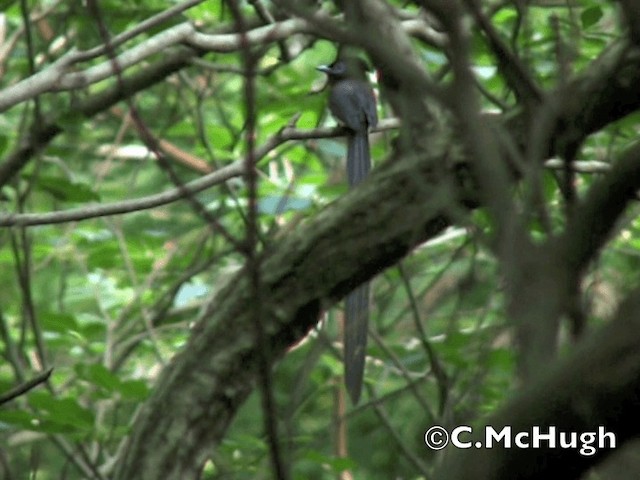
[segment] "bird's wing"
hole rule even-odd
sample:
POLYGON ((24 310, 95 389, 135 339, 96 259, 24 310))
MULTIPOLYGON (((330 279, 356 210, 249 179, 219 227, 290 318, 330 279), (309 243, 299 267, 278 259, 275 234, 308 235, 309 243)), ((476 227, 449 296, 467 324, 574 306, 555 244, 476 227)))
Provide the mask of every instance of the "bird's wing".
POLYGON ((377 122, 377 118, 375 102, 371 88, 363 82, 349 79, 337 82, 332 88, 329 100, 331 111, 337 119, 350 129, 354 131, 366 131, 369 126, 374 126, 377 122))

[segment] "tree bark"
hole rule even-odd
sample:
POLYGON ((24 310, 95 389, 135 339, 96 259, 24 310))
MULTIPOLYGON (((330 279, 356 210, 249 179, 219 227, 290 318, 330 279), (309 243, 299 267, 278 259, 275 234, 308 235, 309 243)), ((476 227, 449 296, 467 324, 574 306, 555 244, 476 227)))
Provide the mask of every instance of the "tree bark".
MULTIPOLYGON (((450 136, 433 130, 433 125, 414 111, 409 115, 399 115, 406 121, 399 148, 403 151, 376 169, 362 186, 329 206, 268 251, 260 269, 260 288, 269 294, 260 316, 274 361, 285 353, 287 347, 302 338, 316 323, 322 310, 330 307, 357 285, 397 262, 414 247, 438 233, 451 222, 450 212, 461 213, 460 206, 476 206, 478 194, 462 163, 450 156, 450 136)), ((246 272, 240 272, 229 284, 221 288, 211 306, 199 320, 185 349, 179 353, 161 375, 155 390, 135 422, 125 453, 119 461, 114 479, 195 479, 208 454, 220 442, 235 414, 249 394, 256 379, 260 346, 255 345, 246 272)), ((574 98, 560 109, 547 150, 550 154, 638 108, 640 101, 637 85, 640 78, 640 58, 633 52, 626 54, 621 46, 604 53, 587 72, 572 83, 574 98)), ((572 391, 585 392, 588 383, 580 383, 573 374, 580 365, 570 363, 540 384, 546 394, 558 388, 557 407, 545 416, 546 403, 541 395, 530 395, 542 403, 535 405, 520 396, 527 410, 513 403, 502 418, 527 426, 531 421, 557 421, 560 426, 588 427, 587 418, 617 423, 605 412, 613 405, 594 393, 590 405, 594 409, 589 417, 573 416, 563 420, 566 410, 576 398, 572 391), (571 389, 561 382, 574 380, 571 389)), ((617 385, 614 400, 627 413, 638 392, 634 379, 640 362, 623 338, 612 332, 598 359, 615 360, 613 353, 623 349, 622 365, 616 363, 612 368, 624 367, 624 379, 629 385, 617 385)), ((460 465, 445 478, 465 478, 477 467, 486 479, 497 472, 499 462, 504 462, 508 471, 515 471, 516 463, 498 453, 488 459, 473 450, 460 453, 469 456, 468 464, 460 465)), ((530 119, 525 112, 502 122, 517 144, 526 145, 530 119)), ((617 433, 621 442, 635 430, 630 424, 617 433)), ((527 451, 513 456, 532 463, 536 452, 527 451)), ((600 457, 594 456, 579 461, 581 470, 600 457)), ((550 456, 548 462, 555 468, 568 470, 550 456)), ((590 356, 582 349, 577 358, 588 362, 590 356)), ((405 104, 424 104, 416 96, 405 104)), ((608 375, 604 362, 597 371, 608 375)), ((377 58, 384 61, 385 52, 377 52, 377 58)), ((611 386, 602 381, 599 387, 611 386)))
MULTIPOLYGON (((582 432, 597 432, 600 427, 616 436, 613 444, 606 437, 602 448, 595 441, 593 455, 580 455, 581 442, 573 448, 547 448, 548 444, 543 441, 540 448, 504 448, 504 444, 498 444, 491 448, 456 449, 450 445, 443 451, 447 459, 434 477, 443 480, 496 480, 554 478, 577 479, 591 467, 617 450, 627 441, 637 436, 640 430, 636 422, 632 421, 637 413, 640 389, 640 295, 637 291, 623 303, 614 321, 595 332, 568 357, 560 361, 541 378, 527 386, 485 423, 499 432, 504 426, 510 426, 514 435, 519 432, 532 432, 535 425, 544 433, 548 433, 551 426, 555 427, 558 439, 560 432, 576 432, 579 438, 582 432)), ((473 437, 467 436, 463 441, 484 441, 482 426, 475 426, 473 437)))

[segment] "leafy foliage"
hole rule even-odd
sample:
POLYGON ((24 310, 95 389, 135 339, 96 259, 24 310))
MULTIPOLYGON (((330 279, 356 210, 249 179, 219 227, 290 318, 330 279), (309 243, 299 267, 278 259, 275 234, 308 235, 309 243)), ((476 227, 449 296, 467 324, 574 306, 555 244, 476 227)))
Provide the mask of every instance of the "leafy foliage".
MULTIPOLYGON (((108 478, 137 412, 148 398, 158 376, 191 335, 190 327, 200 312, 245 263, 232 241, 245 239, 250 192, 245 183, 236 178, 192 196, 219 225, 213 228, 187 199, 119 215, 31 227, 12 226, 0 229, 0 354, 0 395, 50 366, 55 368, 49 381, 0 407, 0 478, 108 478)), ((498 408, 516 389, 516 364, 511 327, 504 313, 503 279, 487 238, 494 232, 486 210, 479 209, 466 222, 412 252, 400 265, 383 272, 375 279, 373 337, 370 341, 365 382, 371 403, 349 411, 349 455, 336 451, 335 420, 342 371, 336 311, 326 312, 325 321, 275 367, 273 394, 278 405, 281 440, 295 478, 331 478, 350 470, 356 479, 418 478, 432 468, 433 454, 422 446, 423 433, 432 423, 469 424, 498 408), (447 379, 436 378, 434 357, 447 379)), ((243 158, 247 151, 247 115, 242 51, 211 51, 158 82, 151 82, 130 98, 92 115, 79 114, 74 107, 117 86, 114 75, 80 89, 45 91, 0 116, 0 153, 5 159, 52 121, 61 133, 32 153, 28 163, 2 187, 1 214, 43 213, 104 205, 150 196, 176 187, 166 167, 158 160, 132 119, 133 113, 161 144, 179 183, 187 183, 243 158)), ((490 22, 543 88, 554 88, 583 71, 620 35, 613 6, 607 2, 537 2, 519 13, 515 2, 491 3, 490 22)), ((166 1, 99 1, 101 19, 88 14, 81 2, 0 2, 1 19, 6 25, 0 89, 6 89, 50 66, 73 48, 84 51, 103 45, 100 22, 115 36, 170 8, 166 1)), ((332 137, 282 142, 259 161, 258 207, 260 247, 266 250, 279 242, 279 238, 345 193, 341 141, 332 137)), ((257 54, 255 143, 258 149, 293 122, 300 131, 333 124, 326 116, 321 78, 313 68, 332 59, 336 48, 327 40, 296 35, 287 41, 265 43, 257 54)), ((591 324, 608 320, 620 298, 638 284, 640 223, 633 206, 614 239, 585 278, 584 292, 591 324)), ((263 478, 268 467, 268 441, 264 436, 260 401, 256 392, 247 401, 222 443, 205 465, 202 478, 263 478)), ((472 66, 487 110, 511 115, 517 104, 516 95, 505 80, 485 35, 475 30, 472 42, 472 66)), ((551 170, 540 179, 522 183, 513 194, 522 206, 538 194, 552 229, 545 229, 535 211, 529 216, 531 237, 541 242, 566 223, 561 175, 551 170)), ((117 48, 120 54, 186 20, 205 32, 230 32, 234 17, 224 2, 204 2, 153 27, 117 48)), ((586 140, 579 161, 611 163, 637 136, 637 113, 607 126, 586 140)), ((446 53, 430 44, 416 46, 434 76, 446 83, 453 78, 446 53)), ((393 133, 383 132, 373 138, 373 157, 382 159, 393 153, 393 133)), ((164 60, 160 51, 124 72, 127 79, 164 60)), ((579 196, 586 192, 598 175, 588 171, 574 175, 579 196)), ((257 19, 251 1, 241 6, 246 18, 257 19)), ((105 56, 83 62, 83 71, 104 63, 105 56)), ((392 114, 382 98, 380 111, 392 114)))

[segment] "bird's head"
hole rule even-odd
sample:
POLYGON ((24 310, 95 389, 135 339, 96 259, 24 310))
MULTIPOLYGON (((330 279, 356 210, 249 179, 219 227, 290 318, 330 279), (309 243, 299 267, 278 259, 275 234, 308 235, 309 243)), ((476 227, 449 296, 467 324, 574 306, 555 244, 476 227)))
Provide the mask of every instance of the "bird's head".
POLYGON ((367 64, 361 57, 351 57, 347 58, 340 58, 329 65, 322 65, 317 67, 318 70, 326 74, 330 80, 338 80, 346 78, 362 79, 366 79, 366 73, 369 69, 367 64))

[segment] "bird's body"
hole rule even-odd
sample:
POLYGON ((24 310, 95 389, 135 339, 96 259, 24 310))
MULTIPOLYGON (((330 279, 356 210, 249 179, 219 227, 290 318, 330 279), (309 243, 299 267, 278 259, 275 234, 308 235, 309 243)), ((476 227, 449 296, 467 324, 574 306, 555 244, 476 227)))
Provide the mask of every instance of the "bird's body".
MULTIPOLYGON (((366 81, 365 72, 361 65, 361 61, 356 59, 349 61, 339 60, 328 66, 317 67, 328 75, 330 88, 329 99, 329 107, 333 115, 349 130, 347 156, 347 176, 350 187, 357 185, 368 175, 371 165, 368 137, 368 129, 377 125, 376 100, 372 89, 366 81)), ((369 282, 356 287, 347 297, 345 304, 344 352, 345 370, 345 383, 353 404, 358 402, 362 387, 369 315, 369 282)))
POLYGON ((329 99, 329 107, 334 116, 344 124, 352 133, 349 137, 347 160, 347 175, 350 186, 354 186, 364 179, 369 172, 371 165, 368 138, 368 129, 377 124, 377 118, 374 94, 370 86, 363 81, 356 79, 346 78, 337 80, 333 83, 329 99))

